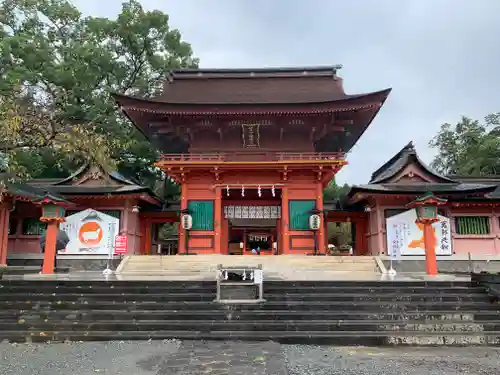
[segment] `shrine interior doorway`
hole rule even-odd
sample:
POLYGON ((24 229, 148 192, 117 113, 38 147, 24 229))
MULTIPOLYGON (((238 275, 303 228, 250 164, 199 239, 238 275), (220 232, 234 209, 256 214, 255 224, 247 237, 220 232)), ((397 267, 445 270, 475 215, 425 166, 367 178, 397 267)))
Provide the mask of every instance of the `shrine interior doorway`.
POLYGON ((233 255, 277 255, 278 243, 277 244, 278 234, 277 219, 229 219, 229 233, 228 254, 233 255))

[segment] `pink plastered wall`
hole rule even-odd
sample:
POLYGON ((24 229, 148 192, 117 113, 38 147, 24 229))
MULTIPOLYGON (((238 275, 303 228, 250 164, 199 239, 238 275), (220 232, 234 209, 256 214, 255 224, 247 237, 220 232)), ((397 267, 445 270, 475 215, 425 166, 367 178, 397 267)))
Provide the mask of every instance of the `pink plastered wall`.
MULTIPOLYGON (((474 256, 500 255, 500 209, 493 210, 489 207, 479 208, 462 208, 446 206, 444 208, 446 216, 450 218, 450 223, 452 234, 452 248, 454 254, 459 255, 467 256, 469 252, 474 256), (455 229, 455 216, 488 216, 490 225, 490 234, 486 235, 457 235, 455 229)), ((368 243, 370 254, 379 255, 386 255, 387 251, 386 230, 385 226, 384 211, 388 209, 404 209, 409 200, 403 198, 400 204, 388 204, 379 199, 377 203, 370 213, 370 230, 368 243)))
MULTIPOLYGON (((11 218, 16 221, 16 233, 8 236, 8 254, 36 254, 41 253, 40 246, 40 237, 35 235, 22 235, 22 222, 24 218, 38 218, 42 215, 40 208, 30 203, 20 202, 15 212, 11 213, 11 218)), ((141 235, 139 223, 139 213, 132 212, 132 207, 138 203, 134 200, 117 202, 109 201, 104 204, 91 204, 89 205, 81 204, 70 209, 79 211, 91 208, 98 210, 114 210, 121 211, 120 230, 124 232, 128 237, 128 245, 129 253, 139 253, 140 249, 140 239, 141 235)))

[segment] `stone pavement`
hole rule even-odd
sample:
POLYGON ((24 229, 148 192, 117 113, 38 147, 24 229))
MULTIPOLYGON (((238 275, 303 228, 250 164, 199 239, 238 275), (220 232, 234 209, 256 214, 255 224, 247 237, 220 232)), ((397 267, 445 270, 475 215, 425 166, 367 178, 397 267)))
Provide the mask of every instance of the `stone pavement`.
MULTIPOLYGON (((421 281, 428 279, 424 273, 399 273, 393 277, 387 274, 383 274, 370 272, 312 271, 308 271, 296 272, 292 270, 287 272, 275 273, 264 271, 264 281, 308 281, 312 280, 319 281, 421 281)), ((4 279, 15 280, 73 280, 100 281, 181 281, 215 281, 215 273, 211 274, 204 274, 175 277, 171 276, 153 275, 146 273, 138 273, 134 275, 122 275, 118 274, 106 275, 99 271, 76 271, 68 273, 49 275, 34 274, 18 275, 10 275, 4 276, 4 279)), ((470 281, 470 276, 440 275, 432 280, 438 281, 470 281)))
POLYGON ((0 375, 176 375, 180 374, 263 375, 458 375, 497 375, 500 361, 500 348, 422 348, 402 347, 394 348, 338 347, 298 345, 282 345, 271 342, 252 343, 234 342, 215 342, 166 340, 162 341, 91 343, 27 344, 23 345, 0 343, 0 375))

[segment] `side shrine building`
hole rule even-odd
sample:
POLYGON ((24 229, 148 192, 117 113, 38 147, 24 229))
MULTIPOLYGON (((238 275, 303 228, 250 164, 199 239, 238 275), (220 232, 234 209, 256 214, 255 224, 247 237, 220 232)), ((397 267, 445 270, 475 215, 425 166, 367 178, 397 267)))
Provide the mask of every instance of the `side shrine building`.
MULTIPOLYGON (((492 257, 500 252, 500 177, 478 178, 440 175, 420 160, 411 142, 373 173, 369 184, 352 187, 346 197, 334 202, 323 202, 323 189, 339 170, 347 165, 346 155, 371 123, 387 99, 390 89, 364 94, 350 95, 345 93, 341 79, 337 74, 340 66, 314 68, 179 70, 169 73, 162 95, 151 99, 114 95, 115 100, 127 118, 163 153, 156 166, 181 187, 180 202, 166 202, 149 189, 116 172, 107 172, 96 166, 85 166, 64 180, 36 180, 21 184, 8 184, 0 194, 0 265, 40 256, 40 238, 45 226, 40 222, 41 208, 37 203, 48 194, 72 203, 66 214, 68 221, 73 223, 75 214, 95 210, 106 220, 119 219, 119 233, 128 238, 128 254, 156 254, 158 250, 158 226, 167 223, 178 223, 185 213, 192 217, 190 230, 179 230, 175 254, 252 254, 252 249, 260 249, 260 255, 327 253, 333 241, 332 232, 342 226, 349 226, 348 242, 354 255, 386 255, 393 218, 399 223, 409 214, 405 204, 429 192, 448 200, 439 212, 448 225, 440 229, 439 243, 441 255, 468 254, 492 257), (310 231, 310 214, 319 214, 319 231, 310 231)), ((87 237, 94 241, 107 241, 112 248, 113 238, 97 237, 97 229, 86 236, 74 235, 71 251, 60 252, 59 258, 75 259, 108 258, 107 250, 97 251, 85 242, 87 237)), ((416 234, 414 247, 402 255, 424 255, 416 234)))

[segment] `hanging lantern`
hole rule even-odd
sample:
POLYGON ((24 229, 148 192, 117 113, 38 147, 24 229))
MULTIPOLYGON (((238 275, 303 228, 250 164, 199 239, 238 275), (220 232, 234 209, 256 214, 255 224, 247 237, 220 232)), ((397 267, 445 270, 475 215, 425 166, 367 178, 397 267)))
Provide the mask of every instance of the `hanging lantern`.
POLYGON ((229 198, 230 193, 230 189, 228 185, 226 185, 226 194, 229 198))
POLYGON ((258 189, 258 196, 261 197, 262 195, 261 187, 259 184, 258 189))
POLYGON ((244 197, 245 195, 245 190, 243 185, 242 184, 241 196, 244 197))
POLYGON ((275 187, 273 184, 271 191, 273 197, 275 197, 275 187))

